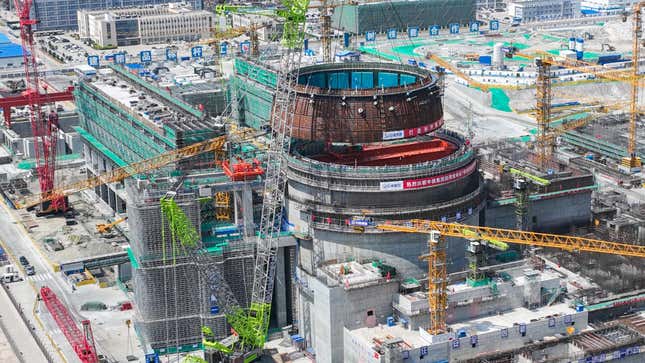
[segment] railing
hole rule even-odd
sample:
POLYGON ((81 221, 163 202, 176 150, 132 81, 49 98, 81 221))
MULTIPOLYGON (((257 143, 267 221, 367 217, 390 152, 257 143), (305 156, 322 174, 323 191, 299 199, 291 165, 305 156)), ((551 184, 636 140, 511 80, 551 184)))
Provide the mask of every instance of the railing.
POLYGON ((483 194, 484 190, 483 183, 474 191, 468 194, 449 201, 442 202, 415 207, 407 205, 387 208, 375 206, 364 206, 360 208, 350 208, 336 207, 312 203, 308 201, 307 202, 291 199, 301 205, 303 209, 307 208, 315 212, 324 213, 331 213, 351 215, 362 215, 365 210, 369 210, 371 215, 381 215, 404 214, 416 213, 434 210, 444 209, 453 206, 457 206, 472 200, 483 194))
POLYGON ((369 178, 376 180, 381 180, 390 176, 403 177, 411 174, 428 175, 432 175, 451 170, 464 165, 474 157, 474 151, 469 147, 464 144, 465 140, 459 134, 445 130, 436 134, 436 136, 461 146, 456 152, 446 157, 437 160, 414 164, 399 166, 356 166, 335 164, 317 161, 300 155, 289 155, 287 159, 289 163, 289 167, 306 173, 314 173, 319 181, 321 177, 329 177, 346 178, 357 177, 362 179, 369 178))
POLYGON ((341 63, 316 65, 300 69, 300 76, 305 76, 312 73, 331 70, 337 71, 352 70, 360 71, 365 70, 388 71, 395 71, 416 76, 420 78, 420 80, 404 86, 381 88, 376 87, 371 89, 323 89, 318 87, 299 84, 294 88, 299 92, 303 92, 328 95, 339 95, 372 96, 376 93, 378 95, 396 94, 405 92, 424 87, 428 85, 435 84, 436 80, 429 71, 416 67, 401 64, 387 63, 372 63, 363 62, 359 63, 341 63))

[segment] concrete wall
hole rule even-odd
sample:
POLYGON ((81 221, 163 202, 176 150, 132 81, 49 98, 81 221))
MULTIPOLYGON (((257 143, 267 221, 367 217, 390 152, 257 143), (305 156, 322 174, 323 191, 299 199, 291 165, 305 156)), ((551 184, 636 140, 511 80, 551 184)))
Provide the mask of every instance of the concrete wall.
MULTIPOLYGON (((530 202, 528 208, 528 229, 536 231, 567 230, 573 225, 583 225, 589 223, 591 219, 591 192, 586 192, 549 199, 544 199, 530 202)), ((489 202, 485 212, 485 226, 504 228, 515 228, 516 222, 514 203, 502 206, 496 206, 489 202)))
MULTIPOLYGON (((459 340, 459 346, 450 345, 450 360, 451 362, 469 358, 481 353, 488 353, 496 351, 500 351, 522 346, 532 341, 540 340, 546 336, 552 336, 556 334, 567 334, 566 329, 570 324, 564 322, 565 316, 557 316, 555 327, 548 327, 548 319, 543 319, 533 322, 516 322, 526 324, 526 335, 522 336, 519 331, 519 325, 508 328, 508 338, 501 338, 500 328, 491 325, 492 330, 486 333, 481 333, 477 334, 477 346, 471 347, 471 336, 453 339, 459 340)), ((587 326, 587 311, 571 314, 572 321, 577 332, 587 326)))
POLYGON ((309 278, 309 286, 314 292, 314 302, 308 308, 310 312, 310 326, 300 325, 301 335, 313 337, 309 344, 315 350, 317 362, 326 363, 338 363, 345 362, 343 355, 343 328, 355 329, 366 326, 367 314, 368 310, 373 310, 377 322, 382 324, 386 323, 386 318, 392 315, 392 297, 398 290, 398 281, 393 280, 388 282, 366 287, 346 290, 343 286, 329 287, 316 278, 309 278))

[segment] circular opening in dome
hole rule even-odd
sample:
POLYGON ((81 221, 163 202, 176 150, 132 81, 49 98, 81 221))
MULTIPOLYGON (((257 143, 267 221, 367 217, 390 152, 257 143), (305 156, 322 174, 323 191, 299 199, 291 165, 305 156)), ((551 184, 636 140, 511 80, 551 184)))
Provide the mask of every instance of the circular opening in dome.
POLYGON ((302 86, 333 90, 357 90, 384 89, 409 86, 417 83, 424 79, 431 79, 430 73, 417 68, 404 65, 374 64, 362 63, 354 66, 341 64, 337 65, 330 65, 307 67, 300 70, 300 74, 298 80, 298 84, 302 86))

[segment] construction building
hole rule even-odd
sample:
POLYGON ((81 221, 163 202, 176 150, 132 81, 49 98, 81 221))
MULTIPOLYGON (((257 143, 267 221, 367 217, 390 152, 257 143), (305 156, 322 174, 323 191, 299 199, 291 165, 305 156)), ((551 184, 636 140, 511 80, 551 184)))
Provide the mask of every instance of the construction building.
POLYGON ((454 0, 444 1, 430 0, 412 1, 367 2, 355 5, 346 5, 337 7, 332 17, 332 26, 340 30, 357 34, 363 34, 369 31, 384 33, 389 29, 394 28, 404 33, 408 27, 418 27, 423 31, 434 25, 445 27, 452 23, 457 23, 465 25, 476 19, 477 2, 473 0, 460 1, 454 0))
MULTIPOLYGON (((136 7, 177 2, 177 0, 113 0, 103 1, 93 0, 89 1, 81 0, 42 0, 34 2, 34 17, 40 21, 36 26, 38 31, 51 30, 75 30, 78 28, 77 15, 77 10, 98 10, 113 9, 127 7, 136 7)), ((199 10, 203 9, 203 0, 190 0, 189 2, 195 10, 199 10)), ((13 7, 13 2, 9 2, 12 9, 13 7)))
POLYGON ((81 39, 90 41, 100 47, 109 47, 145 44, 170 43, 181 41, 195 41, 209 36, 213 25, 213 14, 204 10, 195 10, 186 3, 169 3, 159 5, 134 8, 126 8, 103 10, 78 10, 78 25, 79 35, 81 39))
MULTIPOLYGON (((128 214, 131 247, 128 252, 133 268, 134 294, 138 320, 134 323, 147 346, 159 353, 182 352, 200 348, 202 324, 210 326, 220 339, 227 335, 224 315, 211 309, 214 303, 210 298, 211 284, 205 271, 212 265, 218 265, 241 306, 246 306, 250 297, 254 259, 253 239, 260 212, 258 202, 263 183, 256 179, 238 180, 215 166, 215 155, 209 153, 180 162, 176 165, 155 171, 153 176, 97 187, 94 192, 118 214, 128 214), (161 210, 162 197, 171 195, 190 221, 190 227, 199 231, 200 243, 193 249, 208 252, 198 262, 179 247, 161 210)), ((144 78, 134 75, 124 66, 112 66, 99 69, 96 76, 82 80, 75 91, 80 121, 76 129, 83 142, 83 151, 88 175, 96 175, 172 150, 221 135, 225 132, 217 116, 179 99, 182 90, 201 101, 206 97, 193 89, 175 88, 161 89, 144 78)), ((280 239, 276 283, 283 288, 275 292, 271 327, 281 327, 292 323, 294 314, 292 301, 295 291, 291 281, 295 264, 295 244, 288 231, 280 239)), ((242 158, 262 158, 260 145, 238 145, 228 151, 242 158)), ((217 100, 215 107, 221 108, 217 100)))
POLYGON ((520 18, 525 21, 532 21, 547 20, 569 18, 573 18, 581 16, 580 9, 580 0, 513 0, 508 2, 507 7, 507 11, 509 16, 520 18))

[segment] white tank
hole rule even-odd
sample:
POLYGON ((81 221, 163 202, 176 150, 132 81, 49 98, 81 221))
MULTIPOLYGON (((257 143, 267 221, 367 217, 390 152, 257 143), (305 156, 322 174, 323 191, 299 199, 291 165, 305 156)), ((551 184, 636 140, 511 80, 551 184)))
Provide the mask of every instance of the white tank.
POLYGON ((504 62, 504 61, 503 43, 495 43, 493 49, 492 65, 495 67, 502 67, 504 62))
POLYGON ((578 52, 583 52, 584 50, 584 39, 580 38, 578 38, 576 39, 575 50, 578 52))

